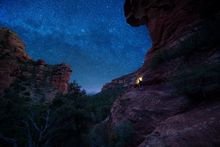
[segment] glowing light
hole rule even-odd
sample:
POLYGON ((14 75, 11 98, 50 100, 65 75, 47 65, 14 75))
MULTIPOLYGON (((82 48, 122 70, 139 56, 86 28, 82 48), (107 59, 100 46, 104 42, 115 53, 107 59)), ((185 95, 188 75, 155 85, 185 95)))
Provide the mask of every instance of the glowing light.
POLYGON ((143 81, 143 77, 138 77, 136 81, 136 84, 141 84, 139 83, 143 81))

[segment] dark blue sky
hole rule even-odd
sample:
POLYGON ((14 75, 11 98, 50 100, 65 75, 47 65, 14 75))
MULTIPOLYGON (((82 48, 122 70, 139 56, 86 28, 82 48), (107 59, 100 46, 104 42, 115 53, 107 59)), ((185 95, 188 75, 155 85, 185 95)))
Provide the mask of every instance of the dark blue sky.
POLYGON ((99 91, 103 84, 112 80, 113 79, 134 71, 142 65, 146 51, 151 45, 146 28, 144 27, 133 28, 126 23, 123 13, 123 8, 124 0, 0 0, 0 25, 9 27, 19 34, 20 37, 24 40, 28 54, 34 59, 44 59, 48 64, 66 63, 71 65, 73 71, 71 80, 76 80, 84 88, 89 92, 99 91))

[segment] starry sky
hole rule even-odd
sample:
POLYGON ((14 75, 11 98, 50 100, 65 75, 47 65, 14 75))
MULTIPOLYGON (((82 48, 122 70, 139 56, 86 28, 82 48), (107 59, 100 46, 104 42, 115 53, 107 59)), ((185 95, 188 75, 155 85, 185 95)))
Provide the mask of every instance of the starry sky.
POLYGON ((9 27, 21 37, 25 43, 27 52, 33 60, 44 59, 47 63, 52 64, 66 63, 71 65, 73 71, 71 79, 77 81, 88 93, 98 92, 105 83, 109 82, 113 79, 132 72, 138 69, 143 63, 145 54, 151 46, 151 42, 146 27, 139 27, 135 28, 128 25, 125 20, 123 9, 124 0, 0 0, 0 26, 9 27))

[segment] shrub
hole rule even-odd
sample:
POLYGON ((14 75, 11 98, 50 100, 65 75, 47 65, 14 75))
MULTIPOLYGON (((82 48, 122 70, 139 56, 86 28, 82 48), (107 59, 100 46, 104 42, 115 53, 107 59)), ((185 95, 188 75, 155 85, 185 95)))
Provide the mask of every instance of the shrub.
POLYGON ((102 92, 95 95, 89 96, 87 97, 88 101, 87 109, 95 116, 93 118, 94 122, 98 123, 102 121, 107 117, 109 113, 113 103, 119 95, 123 93, 124 89, 125 88, 119 87, 117 88, 106 90, 102 92))
MULTIPOLYGON (((35 146, 92 146, 96 147, 101 145, 108 146, 109 136, 106 122, 98 125, 101 122, 109 115, 112 104, 117 97, 124 90, 120 88, 113 89, 91 96, 86 96, 84 92, 77 83, 70 84, 69 91, 67 94, 60 94, 50 103, 46 103, 46 101, 41 101, 40 97, 44 98, 44 88, 40 89, 35 83, 35 89, 31 89, 36 91, 38 97, 37 101, 31 97, 29 89, 25 82, 18 78, 5 93, 4 97, 0 97, 0 131, 4 136, 16 139, 18 146, 28 146, 28 144, 35 146), (89 133, 91 129, 93 133, 89 133), (28 142, 29 139, 33 141, 28 142), (43 94, 43 96, 39 95, 43 94)), ((123 134, 119 132, 117 126, 119 141, 123 140, 123 134)), ((121 128, 126 130, 126 126, 121 128)), ((2 146, 1 141, 0 142, 0 146, 2 146)))
POLYGON ((219 24, 220 22, 210 22, 204 25, 201 29, 196 32, 183 41, 179 41, 175 46, 168 49, 158 50, 160 51, 155 51, 154 56, 152 57, 150 65, 149 64, 150 69, 154 70, 155 69, 160 65, 163 63, 168 62, 177 58, 183 58, 184 60, 188 60, 189 58, 194 56, 196 53, 201 52, 208 51, 204 49, 210 49, 211 47, 215 47, 218 42, 220 41, 218 36, 220 31, 220 29, 215 27, 220 25, 219 24))
POLYGON ((158 66, 159 65, 163 63, 163 52, 161 51, 157 51, 152 58, 151 61, 150 65, 149 66, 151 70, 152 68, 152 70, 157 68, 158 66))
POLYGON ((198 35, 194 35, 196 36, 190 37, 191 38, 185 40, 185 41, 180 43, 176 46, 169 49, 167 49, 156 51, 156 52, 152 58, 150 65, 151 70, 152 69, 155 69, 160 65, 163 63, 168 62, 177 58, 184 57, 184 58, 188 58, 193 55, 193 54, 198 51, 195 49, 199 48, 199 44, 196 37, 198 35))
MULTIPOLYGON (((27 127, 23 124, 23 120, 25 120, 27 115, 29 115, 30 102, 30 98, 28 97, 26 97, 20 96, 20 91, 16 90, 16 91, 12 88, 10 89, 5 90, 4 95, 0 97, 0 135, 1 135, 7 138, 12 138, 10 139, 16 140, 16 144, 19 146, 25 146, 26 142, 26 133, 27 127)), ((7 146, 9 146, 10 142, 7 141, 7 146)), ((0 142, 0 146, 2 146, 2 139, 0 142)))
POLYGON ((193 100, 204 100, 210 98, 215 99, 213 98, 218 98, 220 93, 219 91, 220 87, 220 65, 218 64, 204 64, 202 65, 197 65, 196 67, 190 68, 185 67, 174 76, 171 81, 176 89, 175 93, 178 94, 183 94, 187 96, 193 100))
POLYGON ((95 125, 95 126, 91 131, 89 135, 89 143, 91 147, 105 147, 109 146, 108 143, 108 131, 107 124, 106 122, 102 122, 99 124, 95 125))
POLYGON ((30 96, 30 92, 24 92, 25 97, 26 96, 30 96))
POLYGON ((134 130, 131 123, 129 122, 124 122, 120 123, 113 128, 111 133, 109 137, 110 146, 115 147, 124 147, 129 144, 132 139, 134 132, 134 130))

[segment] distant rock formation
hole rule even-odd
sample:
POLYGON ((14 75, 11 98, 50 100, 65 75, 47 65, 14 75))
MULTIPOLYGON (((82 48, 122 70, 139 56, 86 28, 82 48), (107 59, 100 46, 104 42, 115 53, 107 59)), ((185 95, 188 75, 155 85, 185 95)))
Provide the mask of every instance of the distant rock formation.
POLYGON ((55 65, 50 65, 46 64, 43 60, 34 61, 29 57, 25 51, 25 46, 21 39, 13 32, 5 28, 1 28, 0 31, 0 94, 1 94, 14 83, 18 82, 22 83, 22 86, 26 88, 26 93, 28 92, 31 97, 37 100, 40 99, 45 99, 50 100, 54 97, 57 92, 66 93, 68 89, 68 82, 70 78, 71 71, 70 66, 65 64, 55 65))
MULTIPOLYGON (((220 94, 219 90, 220 86, 220 53, 219 49, 220 45, 220 15, 219 2, 216 0, 204 1, 206 0, 186 0, 182 1, 178 0, 126 0, 125 5, 125 15, 128 23, 133 26, 146 25, 149 30, 153 42, 153 46, 146 55, 145 62, 141 68, 125 79, 132 82, 124 94, 117 99, 114 103, 108 120, 110 129, 111 128, 122 122, 130 121, 135 130, 132 143, 126 145, 133 147, 137 146, 142 147, 201 147, 220 146, 220 103, 219 98, 220 94), (134 78, 143 77, 143 82, 141 87, 135 87, 134 78)), ((103 89, 111 88, 125 78, 119 78, 106 85, 103 89)))
POLYGON ((102 91, 104 91, 110 89, 124 88, 128 89, 127 88, 131 86, 136 78, 133 73, 126 75, 117 79, 112 80, 111 82, 106 84, 102 87, 102 91))

